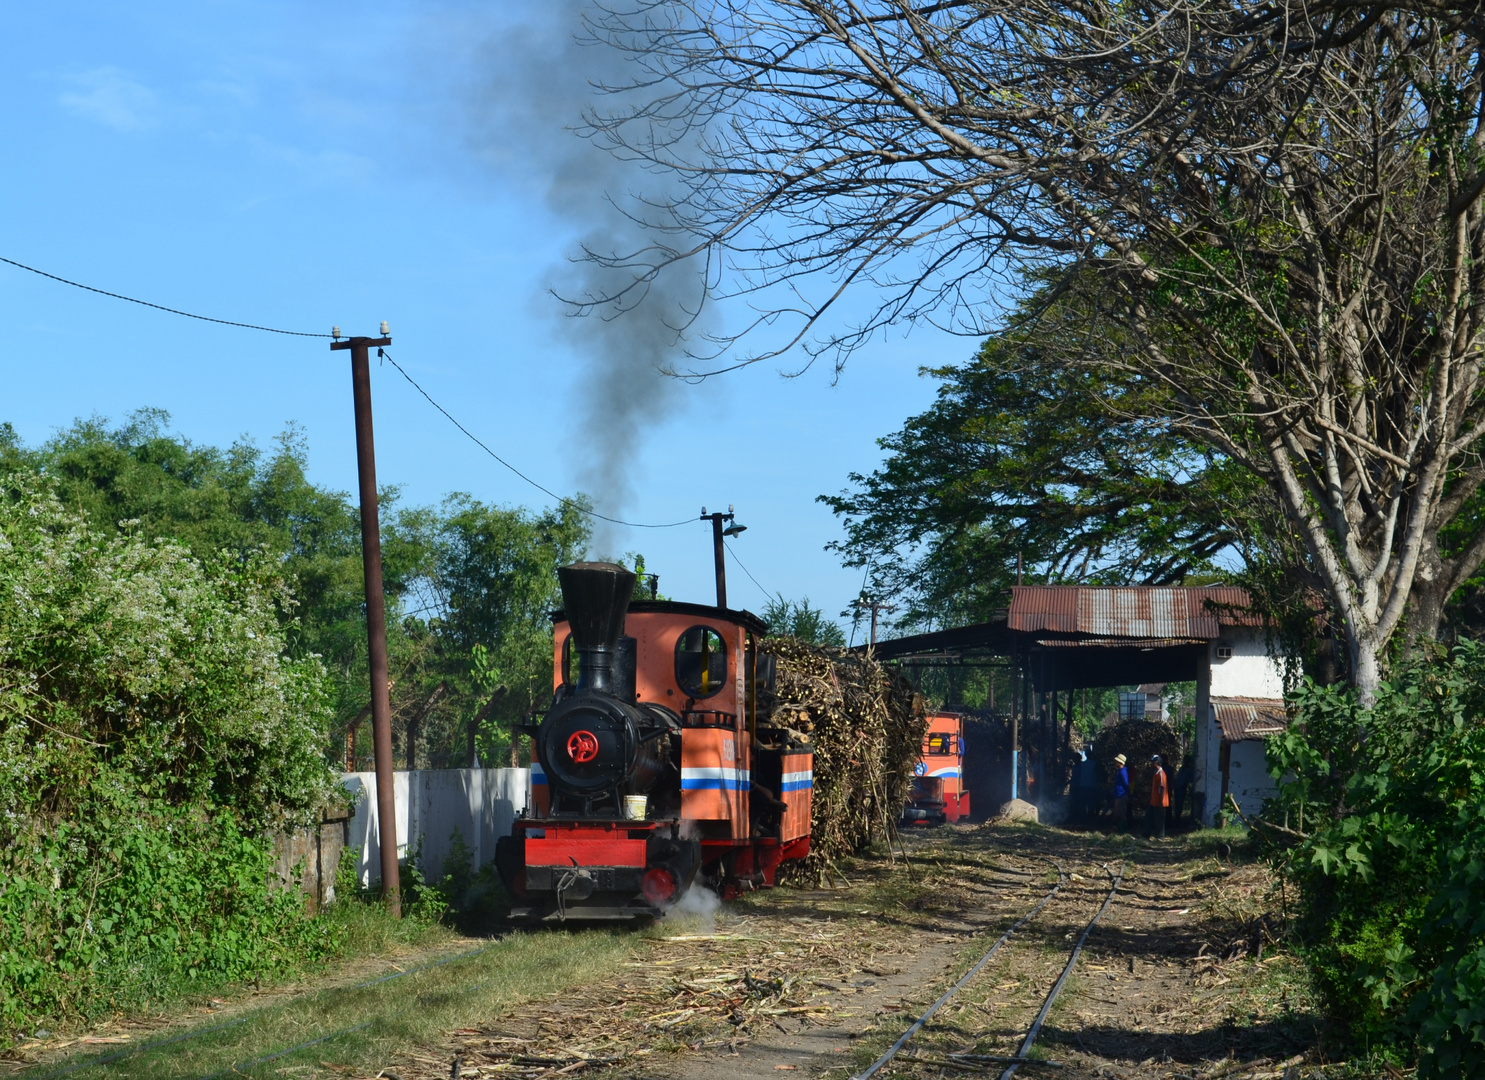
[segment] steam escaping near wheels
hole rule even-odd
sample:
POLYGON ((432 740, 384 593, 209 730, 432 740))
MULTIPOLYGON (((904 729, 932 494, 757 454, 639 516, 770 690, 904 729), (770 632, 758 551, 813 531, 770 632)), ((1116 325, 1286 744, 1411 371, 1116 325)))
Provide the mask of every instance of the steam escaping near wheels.
POLYGON ((677 901, 668 908, 658 921, 662 925, 683 932, 705 934, 716 933, 715 915, 721 909, 722 901, 713 891, 700 884, 693 884, 677 901))

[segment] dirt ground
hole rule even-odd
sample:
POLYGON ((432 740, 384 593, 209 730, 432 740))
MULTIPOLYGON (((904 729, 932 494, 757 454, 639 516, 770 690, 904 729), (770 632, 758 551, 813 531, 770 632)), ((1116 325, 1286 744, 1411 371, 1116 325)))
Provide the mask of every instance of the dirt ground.
POLYGON ((1201 832, 1159 843, 1027 825, 937 828, 905 836, 905 852, 846 861, 825 881, 755 893, 720 908, 669 917, 648 929, 518 934, 493 942, 442 941, 439 953, 475 944, 479 957, 445 966, 411 955, 376 961, 391 970, 428 969, 401 982, 384 983, 364 962, 343 966, 297 991, 281 988, 169 1022, 168 1046, 114 1065, 85 1059, 132 1032, 101 1029, 80 1041, 13 1054, 8 1069, 79 1080, 222 1075, 396 1080, 592 1078, 596 1080, 724 1080, 801 1072, 832 1080, 858 1076, 1059 882, 1060 889, 876 1076, 893 1080, 1001 1074, 1021 1044, 1077 941, 1123 871, 1119 889, 1095 928, 1020 1070, 1026 1078, 1208 1080, 1318 1077, 1357 1080, 1366 1074, 1325 1062, 1317 1044, 1318 1026, 1300 963, 1275 947, 1269 928, 1282 922, 1285 899, 1261 863, 1233 854, 1234 836, 1201 832), (228 1034, 197 1039, 191 1029, 200 1025, 230 1027, 228 1034))
POLYGON ((1274 949, 1268 930, 1284 903, 1262 866, 1232 861, 1229 840, 1207 834, 1160 844, 1028 826, 943 828, 909 837, 907 859, 858 861, 827 889, 781 889, 752 896, 708 918, 670 921, 645 935, 639 957, 616 976, 519 1009, 492 1025, 453 1033, 443 1045, 408 1053, 383 1075, 413 1080, 461 1076, 586 1076, 719 1080, 797 1072, 850 1077, 864 1069, 1063 875, 1063 887, 877 1076, 901 1078, 995 1073, 1006 1067, 992 1057, 1014 1055, 1077 939, 1104 901, 1121 866, 1123 880, 1029 1054, 1039 1060, 1021 1065, 1027 1077, 1289 1077, 1327 1075, 1315 1049, 1317 1029, 1298 962, 1274 949))

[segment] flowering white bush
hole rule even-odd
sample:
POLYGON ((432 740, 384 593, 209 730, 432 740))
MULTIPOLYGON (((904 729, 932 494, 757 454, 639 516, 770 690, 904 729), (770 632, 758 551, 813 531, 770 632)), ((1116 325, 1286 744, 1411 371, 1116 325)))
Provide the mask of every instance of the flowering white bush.
POLYGON ((45 480, 29 473, 5 477, 0 498, 0 811, 11 820, 61 814, 81 801, 101 768, 115 778, 132 777, 141 796, 172 804, 231 809, 250 829, 312 816, 334 792, 334 778, 323 759, 330 714, 319 658, 289 659, 280 614, 290 602, 269 556, 220 556, 203 562, 175 542, 141 540, 125 531, 100 534, 56 501, 45 480))

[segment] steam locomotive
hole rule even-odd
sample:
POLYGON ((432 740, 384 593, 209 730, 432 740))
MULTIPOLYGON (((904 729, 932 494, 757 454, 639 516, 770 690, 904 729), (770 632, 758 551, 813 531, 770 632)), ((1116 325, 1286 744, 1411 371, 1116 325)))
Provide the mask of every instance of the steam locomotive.
POLYGON ((813 756, 810 749, 770 744, 758 734, 759 689, 772 689, 773 659, 758 648, 767 626, 749 612, 670 601, 631 601, 636 575, 612 563, 579 563, 558 569, 565 610, 554 615, 554 700, 540 724, 521 729, 533 739, 531 804, 497 845, 496 866, 516 902, 511 916, 522 920, 647 919, 664 912, 697 880, 725 897, 774 884, 780 865, 809 853, 813 756))

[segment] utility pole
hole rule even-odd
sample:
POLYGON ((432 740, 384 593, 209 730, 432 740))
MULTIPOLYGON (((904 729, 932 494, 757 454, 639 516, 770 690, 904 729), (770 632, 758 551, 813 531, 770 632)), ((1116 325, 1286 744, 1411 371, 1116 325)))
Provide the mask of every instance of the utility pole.
POLYGON ((874 648, 877 642, 878 620, 878 614, 883 612, 888 613, 895 611, 895 605, 889 605, 873 600, 868 603, 871 614, 869 645, 874 648))
POLYGON ((384 598, 369 370, 369 348, 391 345, 386 321, 382 323, 380 338, 355 337, 339 341, 339 327, 333 330, 332 350, 350 349, 356 435, 367 625, 374 760, 377 789, 381 881, 387 906, 394 917, 401 916, 390 706, 384 598))
POLYGON ((724 537, 734 537, 746 530, 746 526, 736 524, 733 505, 729 504, 729 509, 725 514, 720 512, 709 514, 703 505, 699 520, 710 521, 712 526, 717 603, 717 608, 727 609, 724 541, 724 537), (724 522, 731 523, 724 529, 724 522))

